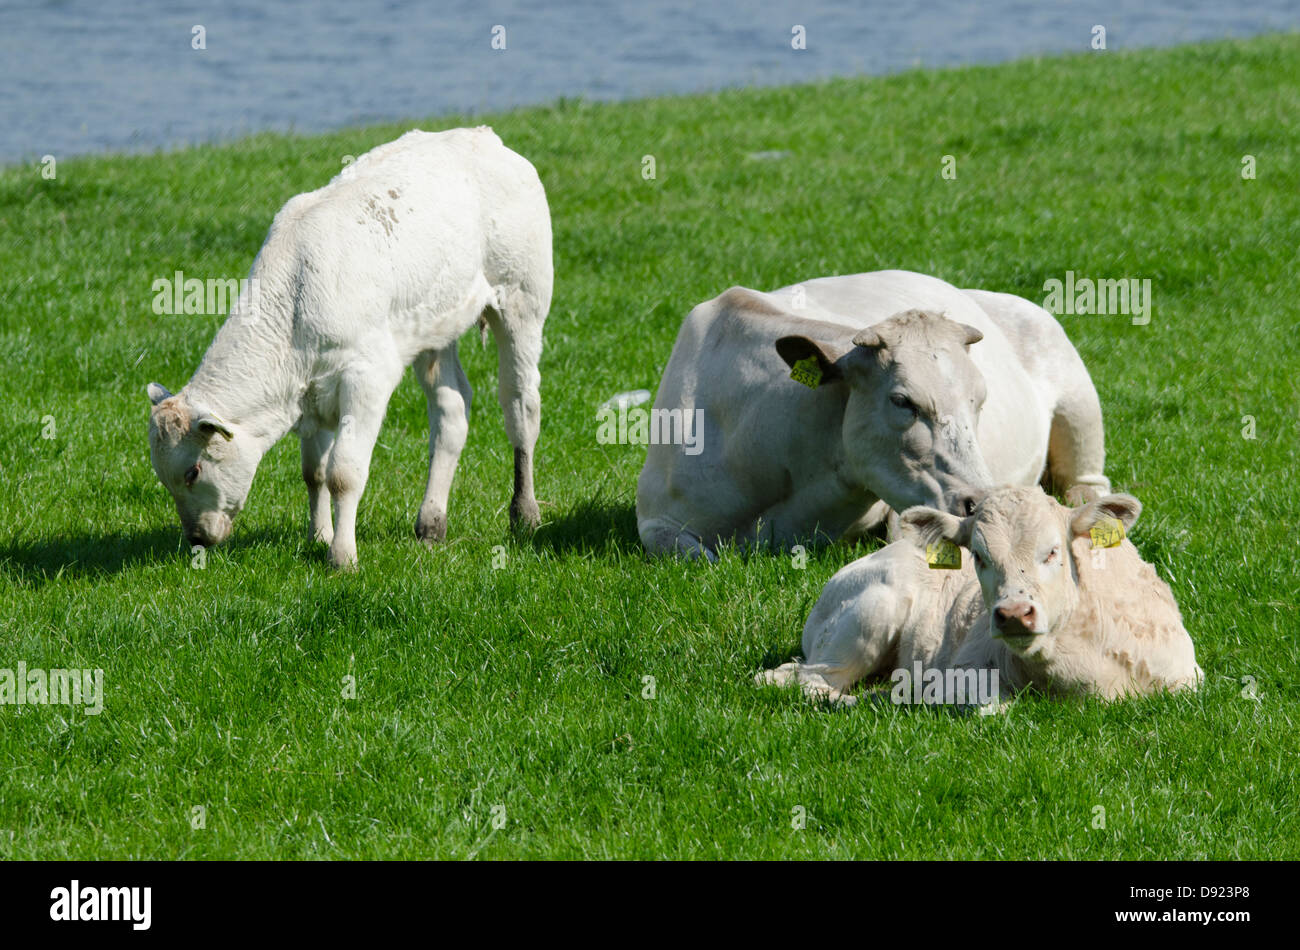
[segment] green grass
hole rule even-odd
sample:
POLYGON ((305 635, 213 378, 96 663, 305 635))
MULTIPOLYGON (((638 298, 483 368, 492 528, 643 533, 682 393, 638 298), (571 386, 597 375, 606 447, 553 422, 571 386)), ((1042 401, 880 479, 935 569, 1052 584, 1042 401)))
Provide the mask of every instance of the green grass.
POLYGON ((342 161, 415 126, 448 128, 456 119, 404 123, 309 137, 272 135, 167 154, 61 160, 53 182, 29 166, 0 169, 0 498, 0 667, 103 667, 107 688, 102 716, 61 707, 0 707, 0 857, 36 857, 862 857, 1259 858, 1300 856, 1297 814, 1298 432, 1297 249, 1300 245, 1300 37, 1290 36, 608 105, 571 102, 483 118, 537 166, 551 198, 557 281, 542 367, 544 412, 536 473, 546 526, 530 541, 506 530, 511 458, 496 403, 494 344, 461 348, 478 398, 451 503, 448 544, 428 553, 412 535, 427 462, 423 395, 409 378, 395 393, 360 513, 360 574, 337 576, 304 537, 305 497, 292 437, 267 455, 231 542, 193 570, 169 499, 147 460, 145 383, 184 384, 222 318, 153 315, 151 282, 160 275, 243 276, 282 202, 329 180, 342 161), (783 555, 727 556, 716 566, 646 560, 637 543, 633 505, 643 448, 596 444, 595 406, 617 391, 656 385, 686 310, 734 283, 768 289, 811 277, 895 267, 1042 300, 1048 277, 1150 277, 1156 302, 1147 327, 1120 316, 1062 317, 1102 394, 1112 481, 1147 504, 1133 539, 1175 590, 1208 678, 1200 694, 1103 705, 1024 698, 1002 719, 883 706, 836 713, 750 682, 754 672, 795 653, 803 620, 829 575, 866 549, 825 548, 800 571, 783 555), (1241 179, 1244 154, 1257 157, 1258 179, 1241 179), (940 178, 942 156, 956 157, 958 179, 940 178), (641 178, 645 154, 656 156, 657 180, 641 178), (1255 677, 1258 702, 1241 697, 1245 676, 1255 677), (1243 415, 1255 417, 1257 439, 1242 438, 1243 415), (750 160, 762 150, 789 151, 785 160, 750 160), (191 828, 193 807, 206 808, 206 828, 191 828))

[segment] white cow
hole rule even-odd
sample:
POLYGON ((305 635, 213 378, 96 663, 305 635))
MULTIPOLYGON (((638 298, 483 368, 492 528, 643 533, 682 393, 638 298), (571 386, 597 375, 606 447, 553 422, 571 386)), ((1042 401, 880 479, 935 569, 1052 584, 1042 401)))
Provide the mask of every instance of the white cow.
POLYGON ((892 671, 895 686, 922 678, 935 687, 934 702, 970 701, 953 693, 970 688, 970 680, 951 673, 972 670, 997 670, 1000 690, 993 703, 1029 686, 1054 694, 1092 695, 1108 699, 1198 686, 1204 677, 1171 590, 1126 538, 1142 508, 1137 499, 1125 494, 1106 495, 1074 510, 1061 505, 1037 487, 1012 487, 997 490, 982 500, 973 514, 963 519, 928 507, 911 508, 900 515, 903 538, 841 569, 826 585, 803 630, 804 659, 758 674, 757 683, 800 684, 808 694, 849 705, 857 700, 845 691, 863 678, 892 671), (944 541, 965 547, 960 570, 931 568, 927 555, 944 541))
POLYGON ((1087 497, 1107 491, 1101 406, 1088 372, 1058 322, 1042 308, 1013 295, 958 289, 934 277, 898 270, 812 280, 766 294, 737 286, 698 306, 685 318, 657 394, 654 410, 701 421, 691 453, 673 444, 651 444, 638 484, 637 512, 640 537, 649 552, 714 556, 719 542, 790 544, 815 538, 852 538, 878 525, 887 511, 924 503, 965 514, 994 483, 1036 484, 1046 473, 1057 487, 1087 497), (796 363, 814 368, 815 389, 790 378, 796 363))
POLYGON ((341 568, 356 565, 355 522, 375 443, 392 391, 411 363, 427 396, 430 437, 429 476, 415 531, 428 544, 445 538, 448 493, 466 437, 472 391, 457 356, 457 339, 483 315, 499 345, 499 396, 515 458, 511 524, 538 524, 532 466, 540 419, 538 359, 552 292, 551 224, 544 189, 531 163, 505 147, 491 128, 413 131, 360 157, 323 188, 291 198, 277 215, 251 270, 250 288, 217 334, 192 379, 177 395, 152 382, 149 442, 155 471, 175 499, 185 534, 192 544, 213 545, 227 538, 263 454, 291 428, 299 434, 312 537, 329 545, 330 562, 341 568))

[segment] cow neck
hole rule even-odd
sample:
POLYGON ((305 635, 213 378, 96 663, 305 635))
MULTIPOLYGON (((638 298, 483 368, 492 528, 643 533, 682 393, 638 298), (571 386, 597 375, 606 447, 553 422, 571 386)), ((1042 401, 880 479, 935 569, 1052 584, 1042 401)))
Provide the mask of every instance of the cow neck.
POLYGON ((290 314, 291 309, 264 298, 251 315, 233 314, 221 327, 186 388, 190 404, 214 410, 223 420, 239 427, 260 443, 264 451, 286 434, 301 417, 301 399, 306 390, 305 358, 293 345, 290 314))
POLYGON ((830 456, 825 462, 826 467, 833 473, 841 489, 858 495, 860 501, 869 506, 880 498, 869 488, 854 467, 850 465, 841 440, 833 444, 830 450, 830 456))

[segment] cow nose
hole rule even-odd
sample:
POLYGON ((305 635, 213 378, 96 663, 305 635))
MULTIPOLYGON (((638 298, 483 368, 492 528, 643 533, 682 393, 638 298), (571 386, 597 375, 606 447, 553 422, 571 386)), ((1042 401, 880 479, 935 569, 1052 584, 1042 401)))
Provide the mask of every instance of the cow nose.
POLYGON ((1027 633, 1031 632, 1036 620, 1036 609, 1032 604, 1025 602, 997 606, 994 611, 994 621, 999 630, 1019 627, 1021 632, 1027 633))
POLYGON ((183 526, 187 538, 191 545, 199 545, 205 547, 211 547, 219 545, 229 536, 232 525, 230 517, 220 512, 213 513, 205 512, 192 524, 183 526))

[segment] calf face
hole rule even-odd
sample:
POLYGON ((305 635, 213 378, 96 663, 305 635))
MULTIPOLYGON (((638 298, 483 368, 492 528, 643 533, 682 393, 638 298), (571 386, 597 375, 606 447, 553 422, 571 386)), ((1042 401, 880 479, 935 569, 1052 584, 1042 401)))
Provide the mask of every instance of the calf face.
POLYGON ((1141 504, 1133 495, 1109 494, 1077 509, 1065 508, 1036 487, 1001 488, 984 498, 969 517, 959 518, 934 509, 916 508, 904 512, 900 519, 905 528, 914 529, 926 544, 945 539, 970 550, 985 605, 990 613, 993 637, 1002 639, 1011 650, 1025 657, 1042 651, 1052 635, 1064 626, 1079 598, 1077 566, 1074 562, 1073 538, 1087 536, 1102 519, 1116 519, 1129 530, 1139 517, 1141 504))
POLYGON ((790 367, 813 358, 824 382, 842 381, 848 390, 841 436, 847 460, 866 488, 896 510, 924 504, 967 516, 992 482, 977 439, 979 413, 986 397, 986 381, 969 356, 968 348, 983 338, 980 331, 932 312, 911 310, 860 331, 849 349, 795 335, 776 340, 777 351, 790 367))
POLYGON ((148 390, 153 407, 150 415, 149 438, 151 460, 156 473, 175 501, 186 540, 193 545, 211 546, 221 543, 230 534, 233 518, 243 506, 260 457, 246 450, 234 428, 210 412, 191 405, 183 395, 174 395, 157 383, 150 383, 148 390))

